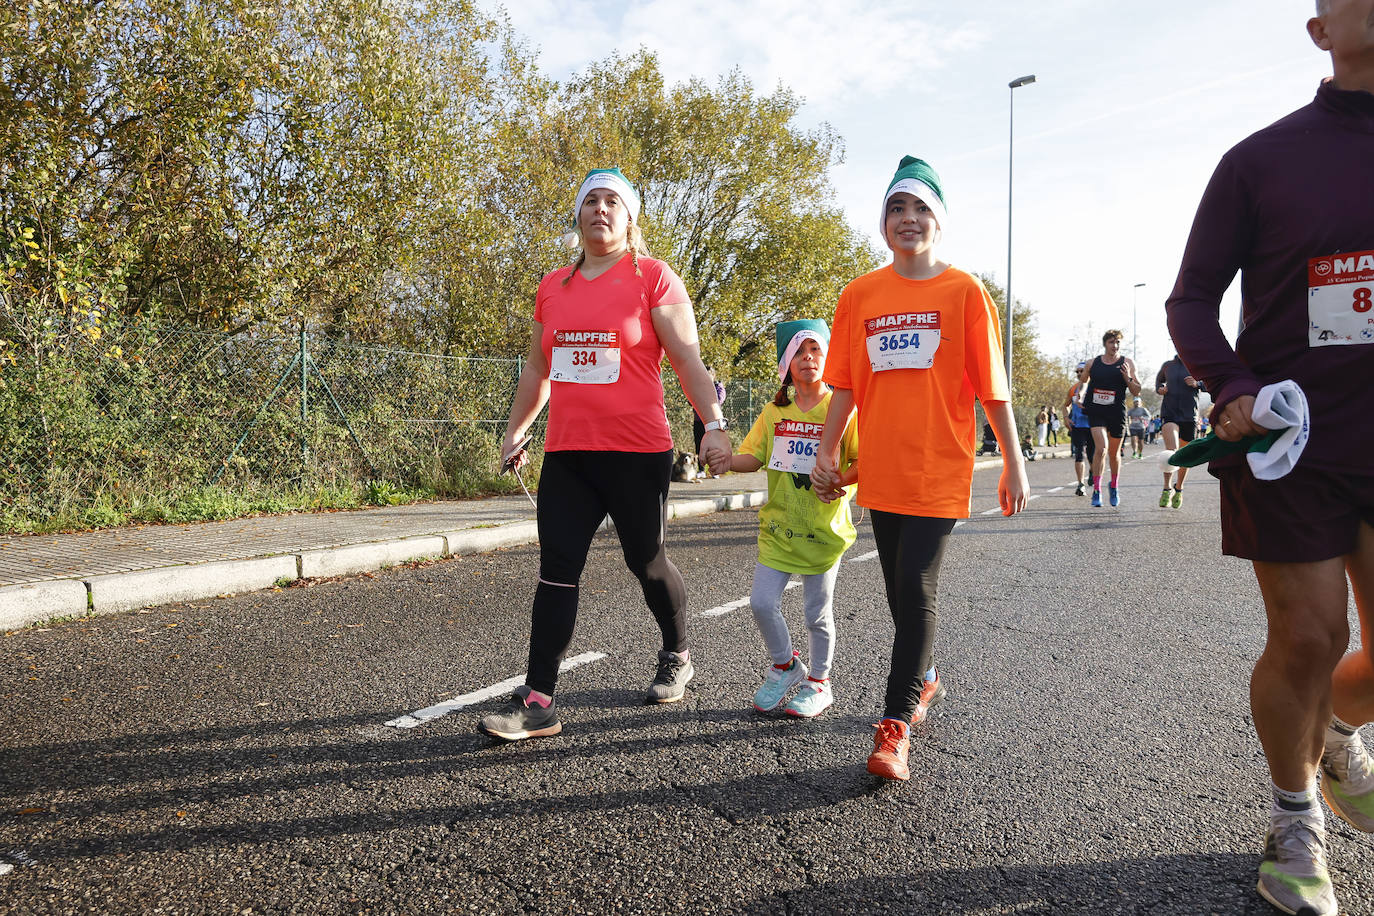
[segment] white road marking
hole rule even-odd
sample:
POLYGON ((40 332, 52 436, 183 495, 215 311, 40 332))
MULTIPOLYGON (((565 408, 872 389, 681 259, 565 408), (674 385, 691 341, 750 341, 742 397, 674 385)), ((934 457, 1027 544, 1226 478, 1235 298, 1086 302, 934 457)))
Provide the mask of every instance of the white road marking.
POLYGON ((849 562, 856 563, 865 561, 876 558, 879 555, 877 549, 863 554, 850 558, 849 562))
POLYGON ((995 507, 978 513, 983 516, 989 516, 1002 511, 1000 507, 995 507))
POLYGON ((1067 488, 1064 486, 1060 486, 1058 487, 1052 488, 1047 492, 1052 493, 1058 492, 1067 488))
POLYGON ((734 610, 745 606, 749 604, 750 598, 746 596, 723 605, 712 608, 702 612, 700 616, 705 617, 715 617, 722 616, 734 610))
MULTIPOLYGON (((525 682, 522 675, 513 677, 477 691, 459 696, 386 722, 385 726, 399 728, 413 728, 461 709, 507 693, 525 682)), ((593 652, 586 652, 572 658, 566 659, 560 664, 560 672, 605 658, 607 653, 593 652)))

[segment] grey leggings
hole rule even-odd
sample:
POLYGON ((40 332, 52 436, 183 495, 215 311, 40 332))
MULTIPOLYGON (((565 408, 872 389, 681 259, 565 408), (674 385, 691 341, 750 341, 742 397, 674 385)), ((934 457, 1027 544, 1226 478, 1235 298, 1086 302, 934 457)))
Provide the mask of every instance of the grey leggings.
MULTIPOLYGON (((809 637, 808 662, 811 677, 821 681, 828 678, 834 650, 835 631, 832 607, 833 589, 840 561, 823 573, 801 575, 806 623, 809 637)), ((774 665, 786 664, 793 657, 793 648, 788 625, 780 610, 782 596, 792 574, 757 563, 749 603, 774 665)))

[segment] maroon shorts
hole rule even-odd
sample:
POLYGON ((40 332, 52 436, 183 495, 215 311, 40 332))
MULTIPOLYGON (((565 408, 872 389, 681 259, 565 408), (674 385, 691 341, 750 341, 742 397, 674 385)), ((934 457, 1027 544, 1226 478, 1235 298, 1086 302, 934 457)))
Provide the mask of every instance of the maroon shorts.
POLYGON ((1374 526, 1374 475, 1336 473, 1298 468, 1276 481, 1256 480, 1245 461, 1238 466, 1216 470, 1221 486, 1222 553, 1261 562, 1314 562, 1343 556, 1354 551, 1361 521, 1374 526))

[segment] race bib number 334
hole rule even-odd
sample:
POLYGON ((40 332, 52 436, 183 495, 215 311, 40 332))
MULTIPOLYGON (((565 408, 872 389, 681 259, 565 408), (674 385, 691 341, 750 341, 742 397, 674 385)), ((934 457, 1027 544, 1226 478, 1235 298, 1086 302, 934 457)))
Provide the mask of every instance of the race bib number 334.
POLYGON ((1312 259, 1308 263, 1309 295, 1309 347, 1374 343, 1374 250, 1324 256, 1312 259))
POLYGON ((554 335, 549 376, 551 381, 584 384, 609 384, 618 381, 621 364, 618 330, 557 330, 554 335))
POLYGON ((903 313, 879 316, 865 320, 866 345, 872 371, 876 372, 897 369, 930 369, 940 344, 940 311, 903 313))
POLYGON ((768 469, 790 473, 809 474, 814 467, 824 424, 783 419, 774 425, 773 449, 768 464, 768 469))

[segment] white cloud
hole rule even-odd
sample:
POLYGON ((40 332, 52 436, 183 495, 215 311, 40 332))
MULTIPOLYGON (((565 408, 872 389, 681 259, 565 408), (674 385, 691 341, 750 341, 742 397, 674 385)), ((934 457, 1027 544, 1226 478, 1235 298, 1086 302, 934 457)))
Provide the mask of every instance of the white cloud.
POLYGON ((737 67, 763 92, 782 83, 820 108, 836 106, 855 96, 880 95, 895 91, 925 92, 922 74, 945 67, 952 55, 978 47, 987 39, 982 29, 973 22, 943 22, 931 14, 915 15, 909 2, 866 0, 833 7, 782 0, 650 0, 621 6, 585 0, 528 0, 508 9, 514 27, 526 34, 539 36, 540 64, 555 77, 616 52, 630 53, 642 45, 658 54, 666 77, 673 83, 696 77, 710 80, 737 67))

